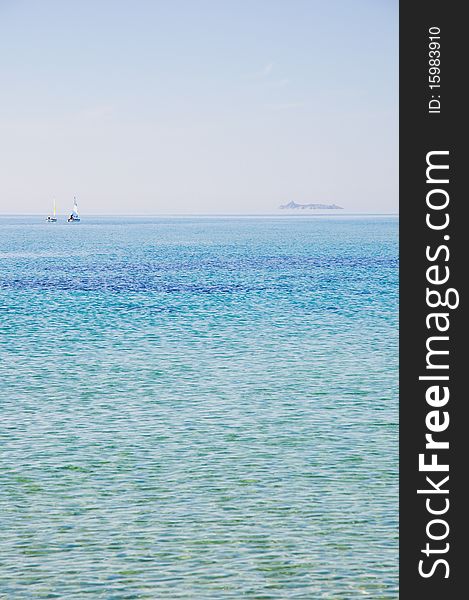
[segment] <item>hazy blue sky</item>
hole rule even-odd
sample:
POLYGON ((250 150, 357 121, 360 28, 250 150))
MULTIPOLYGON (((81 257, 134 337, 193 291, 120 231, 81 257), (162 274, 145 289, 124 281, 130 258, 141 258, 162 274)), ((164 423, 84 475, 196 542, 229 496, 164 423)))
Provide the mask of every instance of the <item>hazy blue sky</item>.
POLYGON ((352 211, 397 212, 397 61, 398 57, 397 0, 0 0, 0 212, 49 213, 52 196, 57 198, 59 212, 67 212, 76 193, 82 213, 237 212, 274 212, 282 202, 335 202, 352 211))

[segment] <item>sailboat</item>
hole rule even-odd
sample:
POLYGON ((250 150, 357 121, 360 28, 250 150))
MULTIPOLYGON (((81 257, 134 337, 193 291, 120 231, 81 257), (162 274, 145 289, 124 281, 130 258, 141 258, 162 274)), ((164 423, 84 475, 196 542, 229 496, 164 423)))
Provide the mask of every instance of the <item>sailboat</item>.
POLYGON ((54 198, 53 205, 53 215, 52 217, 49 215, 46 220, 48 222, 57 222, 56 211, 56 203, 54 198))
POLYGON ((80 222, 80 218, 78 214, 78 209, 77 204, 76 197, 74 197, 74 201, 73 208, 72 212, 67 220, 69 222, 80 222))

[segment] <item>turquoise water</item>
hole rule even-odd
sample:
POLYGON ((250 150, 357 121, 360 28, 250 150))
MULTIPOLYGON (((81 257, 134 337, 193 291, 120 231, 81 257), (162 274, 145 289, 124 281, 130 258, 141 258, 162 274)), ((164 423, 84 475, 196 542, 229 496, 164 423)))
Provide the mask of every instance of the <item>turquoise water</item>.
POLYGON ((0 351, 1 400, 0 539, 0 597, 8 599, 58 598, 75 599, 314 599, 397 598, 398 524, 397 339, 397 218, 383 217, 85 219, 79 224, 46 224, 41 218, 0 218, 1 322, 0 351))

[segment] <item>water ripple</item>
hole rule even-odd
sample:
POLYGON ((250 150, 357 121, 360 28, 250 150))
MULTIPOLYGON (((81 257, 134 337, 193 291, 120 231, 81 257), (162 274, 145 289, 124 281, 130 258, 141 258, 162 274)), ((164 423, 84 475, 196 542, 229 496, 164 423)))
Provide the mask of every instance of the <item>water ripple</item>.
POLYGON ((107 221, 54 228, 27 223, 2 225, 0 375, 2 379, 0 505, 3 521, 0 545, 0 596, 10 599, 50 598, 239 599, 397 598, 397 223, 395 219, 228 220, 166 219, 132 223, 107 221))

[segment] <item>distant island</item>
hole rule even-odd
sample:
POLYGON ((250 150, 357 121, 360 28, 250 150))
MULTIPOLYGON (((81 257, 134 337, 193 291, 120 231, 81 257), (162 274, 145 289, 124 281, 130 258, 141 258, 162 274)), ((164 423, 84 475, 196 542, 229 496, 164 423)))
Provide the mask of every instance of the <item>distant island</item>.
POLYGON ((342 209, 344 208, 334 204, 318 204, 314 203, 304 204, 300 204, 292 201, 287 204, 282 205, 278 208, 283 209, 314 209, 331 210, 342 209))

